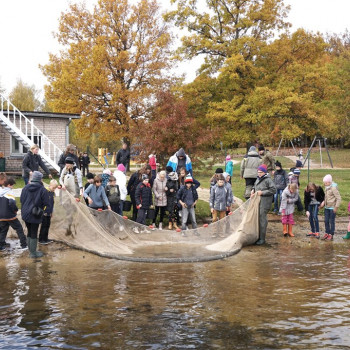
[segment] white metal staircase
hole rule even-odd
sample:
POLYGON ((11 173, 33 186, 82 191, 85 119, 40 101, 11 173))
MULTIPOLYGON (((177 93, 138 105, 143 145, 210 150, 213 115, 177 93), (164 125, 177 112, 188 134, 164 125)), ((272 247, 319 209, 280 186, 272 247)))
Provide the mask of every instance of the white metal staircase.
POLYGON ((25 147, 29 149, 34 143, 34 138, 40 139, 41 141, 39 154, 49 169, 58 171, 59 173, 60 169, 57 163, 59 158, 63 151, 51 141, 40 129, 35 126, 33 121, 29 119, 19 110, 12 104, 10 100, 1 94, 0 95, 0 124, 15 138, 25 147))

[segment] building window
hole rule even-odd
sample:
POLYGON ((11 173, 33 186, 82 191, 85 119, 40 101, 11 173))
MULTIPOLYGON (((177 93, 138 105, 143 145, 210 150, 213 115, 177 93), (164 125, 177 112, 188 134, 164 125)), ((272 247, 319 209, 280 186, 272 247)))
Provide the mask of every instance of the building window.
MULTIPOLYGON (((11 136, 11 154, 16 155, 26 154, 28 152, 28 148, 22 145, 15 137, 11 136)), ((41 149, 41 136, 34 136, 34 143, 38 145, 41 149)), ((28 136, 29 139, 31 139, 31 136, 28 136)))

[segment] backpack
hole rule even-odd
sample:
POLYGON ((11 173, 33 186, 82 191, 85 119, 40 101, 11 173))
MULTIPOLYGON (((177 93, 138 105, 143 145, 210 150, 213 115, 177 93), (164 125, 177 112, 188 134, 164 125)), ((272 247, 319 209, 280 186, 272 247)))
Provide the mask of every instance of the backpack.
POLYGON ((120 193, 119 186, 117 185, 114 187, 108 186, 106 189, 106 194, 108 199, 111 204, 116 204, 120 202, 120 193))

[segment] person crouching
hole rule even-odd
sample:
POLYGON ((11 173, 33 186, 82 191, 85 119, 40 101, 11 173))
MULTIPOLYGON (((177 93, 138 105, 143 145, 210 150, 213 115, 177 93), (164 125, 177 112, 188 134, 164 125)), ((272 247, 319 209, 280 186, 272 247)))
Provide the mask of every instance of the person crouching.
POLYGON ((293 225, 295 224, 293 216, 295 204, 298 200, 299 196, 298 187, 296 183, 292 183, 285 188, 282 193, 282 197, 280 209, 282 214, 281 220, 283 225, 283 234, 286 238, 288 236, 293 237, 295 236, 292 232, 293 225))
POLYGON ((89 207, 96 210, 101 209, 106 209, 106 205, 109 210, 111 210, 111 207, 106 194, 105 190, 102 186, 102 180, 101 176, 98 175, 94 177, 94 183, 89 186, 84 192, 84 198, 86 198, 87 199, 89 203, 89 207))

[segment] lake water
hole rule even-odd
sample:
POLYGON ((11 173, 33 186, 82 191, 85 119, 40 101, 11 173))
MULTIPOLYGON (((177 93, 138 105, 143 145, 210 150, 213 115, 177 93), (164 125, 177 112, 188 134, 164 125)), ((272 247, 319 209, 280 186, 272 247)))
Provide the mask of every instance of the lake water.
POLYGON ((47 349, 318 349, 350 349, 350 243, 336 242, 306 241, 302 244, 278 237, 270 239, 270 245, 263 247, 246 247, 239 254, 224 260, 203 263, 183 264, 162 264, 132 263, 103 258, 87 253, 71 249, 57 243, 43 248, 48 254, 37 263, 28 258, 28 252, 0 253, 0 349, 42 348, 47 349))

